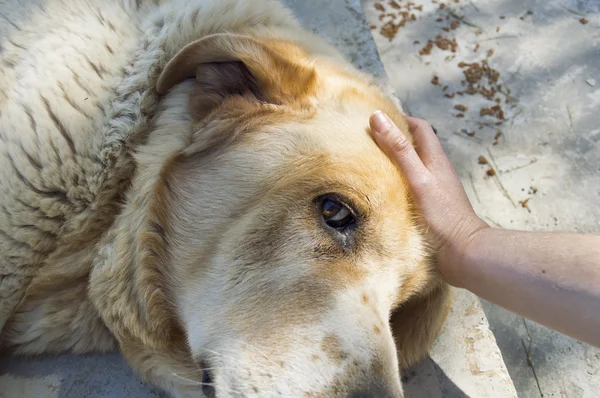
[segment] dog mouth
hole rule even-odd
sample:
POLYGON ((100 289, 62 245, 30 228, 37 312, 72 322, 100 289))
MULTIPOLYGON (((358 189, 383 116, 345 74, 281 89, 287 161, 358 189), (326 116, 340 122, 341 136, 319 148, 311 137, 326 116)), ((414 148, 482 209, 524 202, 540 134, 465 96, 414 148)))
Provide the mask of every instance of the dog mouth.
POLYGON ((208 362, 202 361, 200 369, 202 370, 201 389, 204 397, 209 398, 216 398, 216 388, 214 382, 214 378, 213 371, 208 362))
POLYGON ((210 370, 203 370, 202 379, 202 391, 203 395, 207 398, 215 398, 216 396, 216 389, 214 385, 212 373, 210 370))

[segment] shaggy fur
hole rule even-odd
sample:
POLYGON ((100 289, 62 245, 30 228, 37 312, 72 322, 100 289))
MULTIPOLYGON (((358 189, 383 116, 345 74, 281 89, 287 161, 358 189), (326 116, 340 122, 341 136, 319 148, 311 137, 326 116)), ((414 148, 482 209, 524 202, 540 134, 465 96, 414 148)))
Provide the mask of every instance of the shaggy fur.
POLYGON ((326 43, 301 29, 291 14, 276 1, 208 0, 0 0, 0 347, 19 354, 107 351, 119 348, 139 375, 177 396, 283 396, 402 396, 399 370, 421 359, 441 327, 448 302, 448 289, 430 263, 402 175, 372 141, 366 123, 371 112, 383 108, 405 132, 407 124, 397 109, 367 77, 357 72, 326 43), (356 213, 356 229, 343 236, 325 226, 315 200, 325 194, 335 194, 356 213))

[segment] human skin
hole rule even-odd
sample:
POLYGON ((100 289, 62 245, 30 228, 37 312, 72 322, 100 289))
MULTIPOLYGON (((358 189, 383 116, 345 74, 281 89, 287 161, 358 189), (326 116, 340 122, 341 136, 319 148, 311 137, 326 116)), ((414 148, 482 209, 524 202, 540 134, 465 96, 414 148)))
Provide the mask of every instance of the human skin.
POLYGON ((385 114, 377 110, 370 118, 370 125, 377 143, 403 171, 421 215, 421 221, 436 254, 436 263, 445 280, 453 286, 466 289, 483 298, 518 314, 587 343, 600 347, 600 235, 541 232, 530 232, 492 228, 477 216, 470 203, 462 185, 433 130, 426 120, 408 117, 410 131, 414 139, 414 144, 401 132, 385 114))

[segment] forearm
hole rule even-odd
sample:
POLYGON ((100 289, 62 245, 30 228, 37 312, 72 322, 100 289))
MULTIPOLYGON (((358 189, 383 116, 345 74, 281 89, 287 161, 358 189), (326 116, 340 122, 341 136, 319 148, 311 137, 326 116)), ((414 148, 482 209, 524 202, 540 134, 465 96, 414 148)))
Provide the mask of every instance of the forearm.
POLYGON ((481 297, 516 313, 583 341, 600 347, 600 235, 585 235, 525 232, 486 228, 476 235, 464 255, 461 267, 461 279, 458 284, 481 297))

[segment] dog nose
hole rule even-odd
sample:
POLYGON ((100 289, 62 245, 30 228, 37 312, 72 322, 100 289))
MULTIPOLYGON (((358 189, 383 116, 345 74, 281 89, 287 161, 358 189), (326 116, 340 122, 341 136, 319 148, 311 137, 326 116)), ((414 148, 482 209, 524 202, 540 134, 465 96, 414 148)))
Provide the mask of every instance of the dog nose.
POLYGON ((347 398, 401 398, 403 395, 400 393, 393 393, 392 390, 379 388, 374 390, 368 389, 370 390, 363 390, 355 391, 349 394, 347 398))
POLYGON ((370 392, 362 391, 358 391, 360 392, 354 392, 349 395, 348 398, 374 398, 378 396, 370 392))

